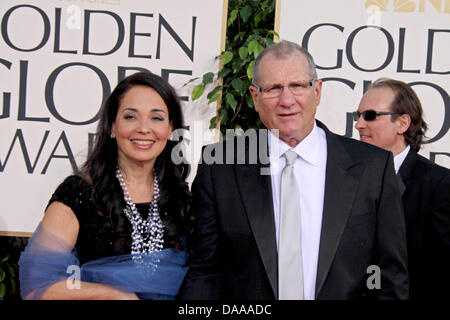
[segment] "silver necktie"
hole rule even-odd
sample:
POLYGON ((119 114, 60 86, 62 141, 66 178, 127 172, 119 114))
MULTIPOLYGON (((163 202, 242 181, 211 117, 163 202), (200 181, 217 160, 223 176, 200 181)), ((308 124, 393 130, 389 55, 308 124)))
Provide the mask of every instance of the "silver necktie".
POLYGON ((298 155, 293 150, 288 150, 284 155, 286 159, 286 165, 282 171, 281 180, 281 202, 280 218, 278 264, 279 284, 279 300, 302 300, 304 299, 301 239, 301 232, 300 209, 299 192, 293 169, 294 162, 298 155))

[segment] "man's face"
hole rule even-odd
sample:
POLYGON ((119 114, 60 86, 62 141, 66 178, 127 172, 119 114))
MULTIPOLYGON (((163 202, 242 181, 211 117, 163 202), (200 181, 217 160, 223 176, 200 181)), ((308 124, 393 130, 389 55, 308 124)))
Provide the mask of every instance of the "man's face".
MULTIPOLYGON (((364 120, 362 114, 354 126, 359 132, 360 140, 382 148, 391 152, 395 155, 401 152, 406 147, 403 134, 408 127, 404 128, 404 124, 400 115, 393 123, 391 120, 393 115, 377 115, 375 119, 370 121, 364 120)), ((395 92, 391 89, 386 87, 386 88, 369 89, 364 95, 359 105, 358 110, 361 113, 367 110, 384 111, 392 111, 390 107, 395 98, 395 92)))
POLYGON ((287 85, 300 81, 309 81, 313 79, 309 74, 309 68, 307 59, 299 52, 295 51, 289 57, 279 58, 270 53, 263 57, 259 66, 259 77, 257 85, 264 90, 276 86, 285 86, 279 96, 274 98, 266 98, 264 92, 258 92, 254 86, 250 87, 250 91, 252 95, 256 111, 258 112, 261 120, 268 129, 279 129, 279 138, 291 146, 295 146, 309 134, 313 128, 316 108, 320 101, 322 84, 319 79, 312 87, 307 87, 301 95, 295 95, 288 89, 287 85))

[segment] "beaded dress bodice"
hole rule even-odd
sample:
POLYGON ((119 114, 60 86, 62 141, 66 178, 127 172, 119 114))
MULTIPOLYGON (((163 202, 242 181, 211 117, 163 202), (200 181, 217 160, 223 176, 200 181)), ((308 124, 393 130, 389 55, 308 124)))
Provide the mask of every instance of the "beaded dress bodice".
MULTIPOLYGON (((58 187, 49 201, 49 204, 55 201, 59 201, 70 207, 75 214, 79 222, 80 227, 77 241, 75 247, 79 255, 80 265, 89 261, 111 256, 131 253, 131 236, 132 228, 130 223, 124 214, 112 218, 107 215, 96 207, 91 197, 92 186, 82 178, 78 176, 73 175, 66 178, 58 187)), ((143 219, 147 219, 150 203, 137 203, 136 208, 141 215, 143 219)))

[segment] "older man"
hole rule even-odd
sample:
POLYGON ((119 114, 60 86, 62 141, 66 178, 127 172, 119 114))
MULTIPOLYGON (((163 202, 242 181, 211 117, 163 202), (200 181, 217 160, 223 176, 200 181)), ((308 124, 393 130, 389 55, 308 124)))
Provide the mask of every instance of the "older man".
MULTIPOLYGON (((405 228, 400 197, 390 153, 355 140, 342 137, 329 132, 315 117, 316 109, 320 102, 322 83, 317 77, 314 62, 308 52, 292 42, 282 41, 265 49, 255 60, 253 74, 253 84, 250 88, 256 110, 269 133, 260 135, 256 143, 248 135, 235 138, 236 146, 244 146, 245 150, 234 150, 234 162, 223 164, 200 164, 192 189, 194 196, 193 210, 196 220, 192 254, 189 261, 190 268, 179 296, 184 299, 354 299, 369 296, 384 299, 405 299, 408 295, 405 228), (261 149, 268 145, 269 167, 261 156, 255 164, 251 162, 255 144, 261 149)), ((215 145, 215 149, 230 153, 224 143, 215 145)))
POLYGON ((399 183, 402 188, 405 219, 407 233, 408 267, 410 279, 410 299, 450 299, 450 279, 447 274, 450 268, 450 170, 442 167, 417 154, 422 144, 427 127, 423 117, 423 113, 420 101, 415 93, 409 85, 401 81, 383 78, 375 81, 364 95, 354 116, 356 122, 355 127, 359 132, 361 140, 393 152, 395 169, 399 177, 399 183))

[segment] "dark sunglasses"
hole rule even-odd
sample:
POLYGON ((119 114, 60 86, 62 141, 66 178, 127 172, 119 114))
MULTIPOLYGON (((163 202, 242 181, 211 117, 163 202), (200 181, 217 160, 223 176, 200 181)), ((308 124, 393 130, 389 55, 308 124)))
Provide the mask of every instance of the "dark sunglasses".
POLYGON ((362 114, 364 120, 367 121, 372 121, 376 119, 377 115, 392 115, 397 114, 399 113, 391 112, 387 112, 371 110, 365 110, 367 111, 360 112, 358 111, 352 112, 352 116, 354 121, 358 121, 358 120, 362 114))

